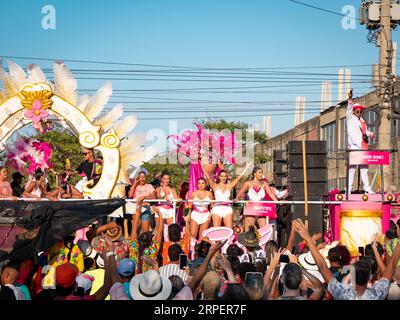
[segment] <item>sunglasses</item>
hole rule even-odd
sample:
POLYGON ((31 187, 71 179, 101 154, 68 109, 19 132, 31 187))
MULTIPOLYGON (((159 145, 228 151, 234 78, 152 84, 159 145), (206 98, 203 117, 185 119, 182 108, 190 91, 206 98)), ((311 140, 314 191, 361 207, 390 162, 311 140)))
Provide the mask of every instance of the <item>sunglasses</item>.
POLYGON ((358 113, 362 113, 362 111, 360 110, 356 110, 353 112, 358 113))
POLYGON ((84 152, 81 154, 85 155, 90 154, 90 152, 84 152))

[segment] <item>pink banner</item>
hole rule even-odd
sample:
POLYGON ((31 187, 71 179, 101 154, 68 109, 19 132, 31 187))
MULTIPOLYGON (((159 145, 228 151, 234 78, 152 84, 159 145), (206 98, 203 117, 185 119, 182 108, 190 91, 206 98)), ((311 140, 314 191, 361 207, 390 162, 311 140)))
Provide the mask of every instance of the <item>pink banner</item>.
POLYGON ((252 203, 247 203, 244 209, 244 215, 259 216, 268 216, 270 220, 271 219, 276 219, 277 217, 276 208, 275 204, 271 203, 251 202, 252 203))
POLYGON ((355 152, 350 152, 349 159, 349 164, 352 165, 389 165, 390 163, 390 153, 385 151, 353 151, 355 152))

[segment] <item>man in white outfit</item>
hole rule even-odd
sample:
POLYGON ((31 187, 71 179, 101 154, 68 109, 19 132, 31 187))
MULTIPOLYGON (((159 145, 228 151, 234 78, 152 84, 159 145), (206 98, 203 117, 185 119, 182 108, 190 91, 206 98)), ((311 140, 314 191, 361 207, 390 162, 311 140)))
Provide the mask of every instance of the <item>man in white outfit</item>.
MULTIPOLYGON (((375 137, 375 133, 368 130, 365 121, 361 116, 363 111, 366 108, 363 106, 358 104, 354 104, 352 97, 352 91, 350 91, 349 96, 346 114, 346 120, 348 139, 348 149, 353 150, 368 150, 368 138, 375 137)), ((361 179, 363 183, 365 192, 371 194, 375 193, 372 190, 368 180, 368 165, 359 165, 360 169, 360 173, 361 179)), ((351 192, 357 165, 349 165, 349 181, 348 190, 351 192)))

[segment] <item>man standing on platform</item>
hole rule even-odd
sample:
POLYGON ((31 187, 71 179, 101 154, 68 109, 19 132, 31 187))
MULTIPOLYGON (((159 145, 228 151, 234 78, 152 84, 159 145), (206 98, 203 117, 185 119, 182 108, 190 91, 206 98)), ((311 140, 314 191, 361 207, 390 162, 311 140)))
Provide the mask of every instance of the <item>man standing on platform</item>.
MULTIPOLYGON (((361 117, 365 107, 358 104, 354 104, 353 99, 353 94, 352 89, 347 96, 349 96, 346 114, 346 120, 348 139, 348 149, 353 150, 368 150, 369 137, 375 138, 375 133, 368 130, 365 120, 361 117)), ((360 173, 361 179, 363 183, 365 192, 369 194, 375 193, 372 190, 368 180, 368 165, 359 165, 360 169, 360 173)), ((349 165, 349 183, 348 187, 349 193, 351 192, 357 165, 349 165)))

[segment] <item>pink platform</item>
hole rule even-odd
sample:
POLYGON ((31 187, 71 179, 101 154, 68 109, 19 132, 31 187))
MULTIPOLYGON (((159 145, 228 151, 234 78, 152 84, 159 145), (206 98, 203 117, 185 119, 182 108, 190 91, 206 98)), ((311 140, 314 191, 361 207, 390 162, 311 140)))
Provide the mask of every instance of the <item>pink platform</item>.
MULTIPOLYGON (((344 199, 341 204, 333 204, 329 205, 330 219, 331 237, 330 241, 336 241, 340 240, 340 216, 341 210, 363 210, 382 211, 382 233, 384 234, 388 229, 390 225, 390 216, 391 206, 388 202, 387 204, 381 202, 382 198, 381 194, 368 195, 368 201, 363 201, 362 198, 363 194, 349 194, 349 201, 345 200, 346 195, 342 195, 344 199)), ((336 201, 336 194, 331 194, 329 200, 332 201, 336 201)))

